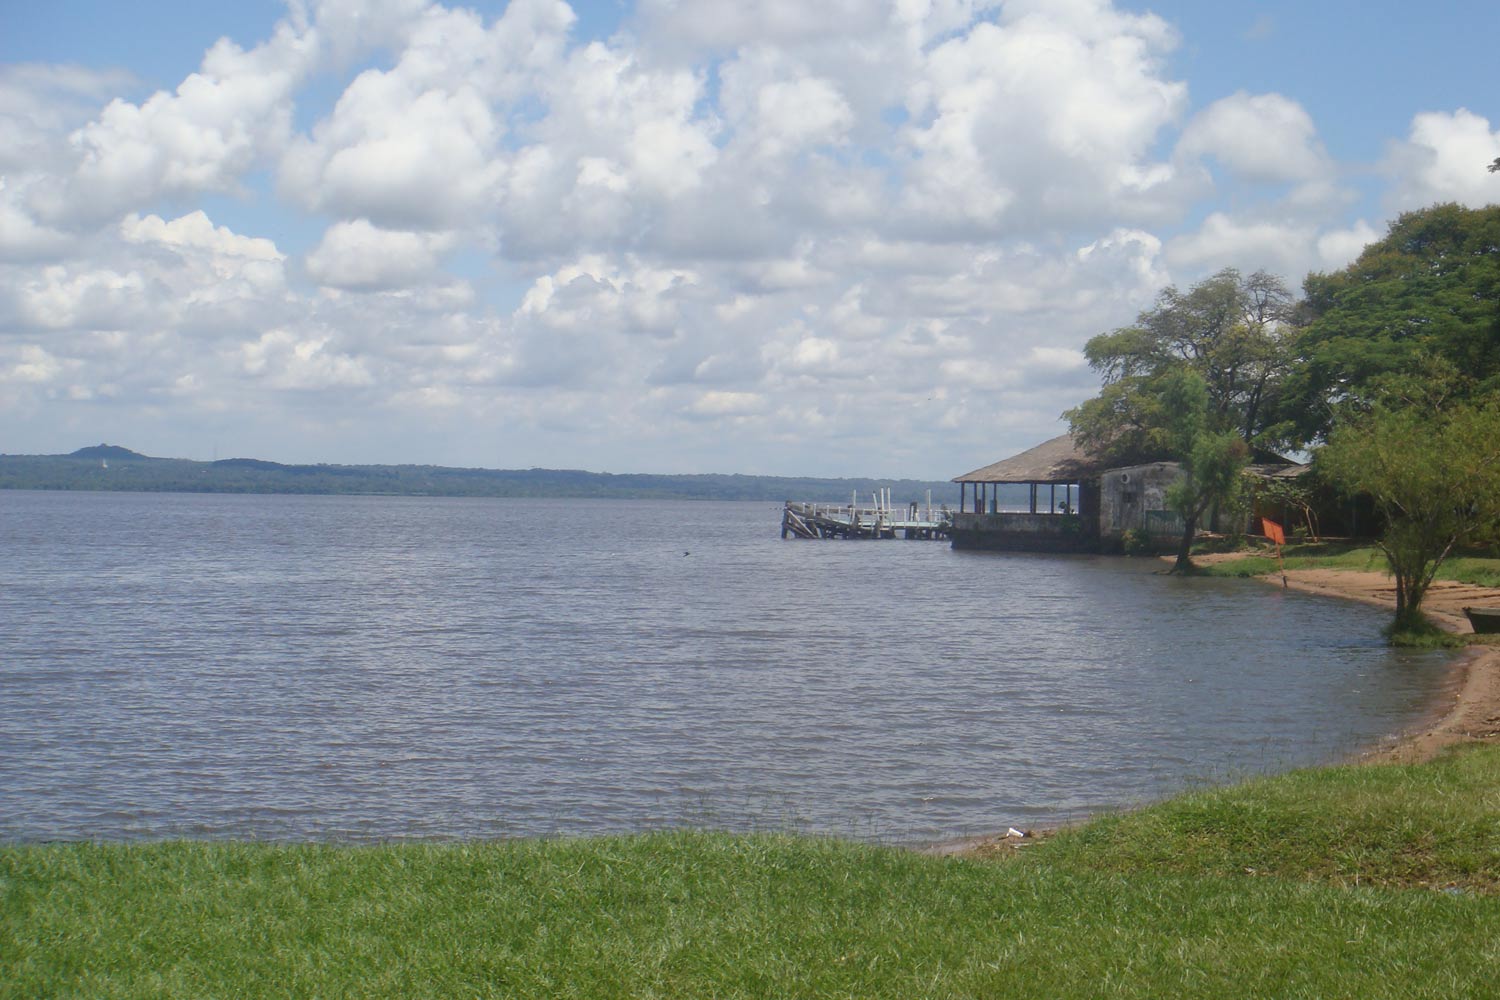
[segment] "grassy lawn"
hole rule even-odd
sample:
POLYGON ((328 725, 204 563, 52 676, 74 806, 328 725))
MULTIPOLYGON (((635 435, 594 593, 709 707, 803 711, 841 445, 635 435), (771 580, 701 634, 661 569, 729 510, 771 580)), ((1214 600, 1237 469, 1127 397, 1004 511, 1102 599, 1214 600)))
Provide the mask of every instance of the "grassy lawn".
MULTIPOLYGON (((1335 543, 1292 543, 1285 547, 1284 554, 1286 569, 1340 569, 1385 572, 1387 568, 1383 554, 1374 546, 1357 546, 1335 543)), ((1484 556, 1453 556, 1443 562, 1436 575, 1436 579, 1500 588, 1500 558, 1484 556)), ((1238 577, 1252 577, 1278 572, 1278 566, 1274 551, 1262 550, 1239 559, 1202 566, 1202 572, 1211 575, 1238 577)))
POLYGON ((1245 784, 1186 794, 1140 811, 1100 818, 1079 829, 1063 832, 1035 850, 1051 864, 1077 871, 1225 876, 1252 875, 1342 887, 1423 888, 1500 897, 1500 747, 1484 746, 1444 756, 1428 764, 1401 766, 1356 766, 1302 770, 1245 784))
POLYGON ((213 843, 11 846, 0 852, 0 997, 1247 997, 1493 997, 1500 956, 1500 749, 1480 748, 1417 766, 1313 770, 1178 798, 1143 811, 1108 817, 998 860, 934 858, 890 848, 817 838, 665 832, 615 839, 370 847, 213 843))

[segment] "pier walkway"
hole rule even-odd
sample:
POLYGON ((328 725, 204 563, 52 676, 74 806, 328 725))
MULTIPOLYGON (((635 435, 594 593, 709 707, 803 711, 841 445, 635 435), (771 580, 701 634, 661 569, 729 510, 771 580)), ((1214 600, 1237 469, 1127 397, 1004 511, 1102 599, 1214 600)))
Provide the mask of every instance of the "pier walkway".
POLYGON ((925 507, 915 502, 896 508, 890 502, 889 491, 884 490, 879 494, 871 494, 872 505, 860 506, 852 497, 849 505, 809 503, 787 501, 784 505, 781 538, 824 539, 880 539, 902 537, 908 539, 938 539, 947 537, 952 523, 952 515, 945 505, 937 510, 932 507, 930 496, 925 507))

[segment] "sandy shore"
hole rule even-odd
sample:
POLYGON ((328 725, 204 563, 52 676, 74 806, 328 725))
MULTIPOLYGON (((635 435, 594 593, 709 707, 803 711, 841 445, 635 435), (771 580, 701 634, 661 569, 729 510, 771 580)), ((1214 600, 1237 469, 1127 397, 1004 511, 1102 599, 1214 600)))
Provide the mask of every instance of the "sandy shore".
MULTIPOLYGON (((1479 741, 1500 742, 1500 646, 1474 646, 1455 656, 1453 680, 1425 723, 1387 743, 1363 750, 1353 760, 1371 764, 1415 763, 1430 759, 1443 749, 1456 743, 1479 741)), ((1287 570, 1286 586, 1305 592, 1366 602, 1395 610, 1394 582, 1386 573, 1322 569, 1287 570)), ((1423 601, 1423 610, 1437 625, 1459 634, 1472 632, 1462 609, 1467 605, 1500 607, 1500 589, 1439 581, 1434 583, 1423 601)), ((926 850, 935 854, 982 854, 1027 845, 1034 836, 988 836, 934 845, 926 850)), ((1280 573, 1258 578, 1270 585, 1282 586, 1280 573)), ((1237 558, 1235 554, 1206 557, 1198 561, 1211 562, 1237 558)))

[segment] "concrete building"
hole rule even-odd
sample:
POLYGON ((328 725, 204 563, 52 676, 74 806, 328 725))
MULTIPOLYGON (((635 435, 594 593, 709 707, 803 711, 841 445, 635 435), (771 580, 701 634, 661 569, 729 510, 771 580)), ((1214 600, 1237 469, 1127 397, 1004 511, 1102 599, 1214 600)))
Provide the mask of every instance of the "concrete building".
MULTIPOLYGON (((1119 551, 1126 531, 1153 539, 1176 539, 1183 531, 1182 517, 1167 505, 1166 491, 1182 472, 1176 461, 1108 468, 1080 449, 1066 433, 1010 458, 954 478, 961 488, 961 501, 950 531, 955 548, 1067 552, 1119 551)), ((1296 477, 1307 468, 1282 459, 1249 466, 1247 473, 1264 478, 1296 477)))

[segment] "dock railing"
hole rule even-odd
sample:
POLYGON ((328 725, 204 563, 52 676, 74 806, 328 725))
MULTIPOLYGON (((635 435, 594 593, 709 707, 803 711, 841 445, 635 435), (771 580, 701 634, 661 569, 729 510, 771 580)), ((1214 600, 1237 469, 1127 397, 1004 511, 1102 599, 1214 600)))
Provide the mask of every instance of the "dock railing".
POLYGON ((787 501, 784 508, 781 537, 815 538, 894 537, 899 532, 908 538, 932 538, 945 536, 952 519, 946 504, 934 506, 929 492, 925 503, 913 502, 897 505, 892 502, 889 488, 870 494, 870 503, 862 505, 856 493, 848 504, 787 501))

